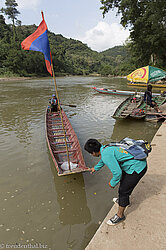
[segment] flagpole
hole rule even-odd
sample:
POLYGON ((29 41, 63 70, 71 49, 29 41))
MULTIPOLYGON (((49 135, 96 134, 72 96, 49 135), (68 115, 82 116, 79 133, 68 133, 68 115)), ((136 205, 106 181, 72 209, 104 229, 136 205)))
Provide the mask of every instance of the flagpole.
POLYGON ((55 75, 53 67, 49 44, 47 32, 46 32, 48 29, 44 19, 44 15, 43 11, 41 11, 42 17, 42 21, 34 33, 33 33, 25 39, 23 41, 21 44, 22 48, 25 50, 30 50, 39 51, 43 53, 45 58, 46 66, 47 69, 51 76, 54 75, 53 76, 55 87, 56 94, 58 103, 58 107, 62 124, 62 128, 64 133, 65 144, 67 155, 68 162, 69 166, 69 170, 71 170, 70 165, 69 153, 67 145, 66 134, 64 126, 62 114, 60 104, 59 99, 56 82, 55 75), (42 36, 42 39, 39 39, 36 46, 32 46, 34 42, 37 38, 41 38, 42 36))
MULTIPOLYGON (((63 118, 60 105, 59 96, 58 94, 56 81, 55 74, 52 61, 52 56, 50 52, 51 58, 51 65, 52 73, 54 81, 55 88, 57 100, 58 100, 58 108, 60 113, 61 123, 62 121, 62 126, 64 134, 65 145, 67 154, 67 158, 69 167, 69 169, 71 172, 70 161, 68 147, 67 145, 66 132, 64 127, 63 118)), ((43 11, 41 11, 42 17, 43 21, 44 19, 44 15, 43 11)))
POLYGON ((55 87, 56 95, 58 102, 58 107, 60 114, 62 125, 63 130, 64 134, 65 144, 67 154, 67 158, 69 167, 70 172, 71 171, 70 162, 69 153, 67 143, 66 136, 66 132, 64 127, 63 118, 60 105, 59 96, 58 94, 56 81, 55 74, 53 66, 53 63, 51 62, 52 73, 53 75, 54 83, 55 87))

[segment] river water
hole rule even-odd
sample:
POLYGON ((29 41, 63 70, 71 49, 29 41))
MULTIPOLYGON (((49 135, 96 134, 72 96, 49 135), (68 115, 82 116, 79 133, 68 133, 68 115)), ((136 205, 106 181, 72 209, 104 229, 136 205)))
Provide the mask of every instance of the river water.
MULTIPOLYGON (((85 248, 113 204, 112 199, 117 194, 117 188, 111 191, 108 185, 111 175, 106 166, 100 171, 92 175, 89 173, 83 173, 62 177, 58 177, 48 150, 45 135, 45 111, 48 104, 48 100, 54 91, 54 84, 51 78, 40 79, 12 82, 0 82, 0 115, 1 119, 0 134, 0 232, 0 246, 16 245, 20 246, 23 245, 54 250, 81 250, 85 248)), ((73 77, 65 77, 61 78, 57 78, 57 83, 60 100, 64 104, 74 104, 78 107, 74 108, 63 106, 79 139, 82 148, 87 139, 92 138, 99 139, 101 143, 107 143, 112 140, 118 140, 128 136, 138 139, 142 138, 148 140, 152 139, 159 126, 148 122, 131 120, 117 121, 111 117, 117 107, 126 97, 97 94, 91 87, 93 86, 120 89, 128 89, 125 79, 115 78, 73 77)), ((89 155, 83 150, 84 157, 88 167, 94 166, 98 160, 89 155)))

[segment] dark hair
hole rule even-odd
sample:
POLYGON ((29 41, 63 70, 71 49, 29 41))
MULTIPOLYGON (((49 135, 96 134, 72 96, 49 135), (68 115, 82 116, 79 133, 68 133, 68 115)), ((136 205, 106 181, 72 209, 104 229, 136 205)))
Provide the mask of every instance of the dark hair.
POLYGON ((150 83, 147 87, 147 90, 150 91, 152 90, 152 85, 150 83))
POLYGON ((87 152, 91 153, 95 152, 95 153, 100 151, 101 143, 100 145, 100 141, 99 143, 96 139, 90 139, 85 143, 84 148, 87 152))

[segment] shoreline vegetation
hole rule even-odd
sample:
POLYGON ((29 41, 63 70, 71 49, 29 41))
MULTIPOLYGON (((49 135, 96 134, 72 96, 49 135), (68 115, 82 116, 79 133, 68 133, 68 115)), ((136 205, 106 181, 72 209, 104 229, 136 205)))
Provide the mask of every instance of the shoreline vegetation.
POLYGON ((33 79, 33 77, 0 77, 0 82, 7 81, 17 81, 26 80, 33 79))
MULTIPOLYGON (((136 66, 131 62, 132 56, 127 46, 116 46, 101 52, 94 51, 85 44, 78 40, 65 38, 60 34, 55 34, 52 32, 48 31, 48 35, 54 68, 55 74, 57 76, 86 76, 92 75, 93 76, 123 76, 134 70, 136 66)), ((0 62, 0 77, 29 77, 37 77, 48 76, 48 73, 45 64, 44 58, 42 53, 36 52, 29 50, 23 50, 21 47, 21 43, 25 38, 34 33, 37 28, 35 25, 20 25, 14 26, 14 30, 10 24, 6 24, 4 16, 0 14, 0 43, 1 53, 0 62), (13 29, 15 32, 13 35, 13 29)))
MULTIPOLYGON (((9 82, 18 81, 29 80, 33 80, 43 78, 49 78, 51 79, 52 77, 48 75, 49 76, 26 76, 28 77, 20 76, 0 76, 0 83, 3 82, 9 82)), ((113 78, 117 78, 126 79, 127 82, 127 80, 126 76, 112 76, 114 75, 103 76, 99 74, 91 74, 83 76, 84 75, 79 76, 81 75, 77 75, 61 74, 57 74, 56 78, 63 77, 102 77, 113 78)), ((157 85, 165 85, 166 87, 166 81, 162 81, 160 80, 154 83, 157 85)), ((145 83, 141 83, 139 84, 143 84, 145 83)), ((134 87, 134 84, 133 85, 134 87)))
MULTIPOLYGON (((33 80, 43 78, 51 78, 51 76, 45 77, 47 76, 40 77, 42 76, 35 76, 37 77, 32 76, 26 77, 13 76, 13 77, 8 76, 4 77, 6 76, 0 76, 0 82, 7 81, 5 82, 10 81, 16 81, 29 80, 33 80)), ((92 75, 87 75, 84 77, 104 77, 106 76, 102 76, 98 74, 94 74, 92 75)), ((72 77, 76 76, 79 77, 80 75, 77 76, 78 75, 58 75, 55 77, 69 77, 74 76, 72 77)), ((117 78, 126 78, 126 76, 108 76, 106 77, 117 78)), ((85 76, 80 76, 83 77, 85 76)))
MULTIPOLYGON (((119 0, 119 7, 117 11, 122 14, 121 19, 121 23, 124 28, 131 24, 130 37, 123 45, 118 45, 100 52, 91 49, 86 43, 70 38, 66 38, 62 35, 48 31, 48 36, 54 69, 56 76, 91 76, 99 76, 103 77, 122 76, 127 75, 136 69, 146 65, 154 66, 166 70, 166 64, 165 47, 162 45, 166 43, 165 22, 165 12, 161 13, 161 9, 164 8, 164 3, 159 4, 154 1, 153 4, 149 0, 147 4, 142 5, 141 1, 135 1, 134 5, 132 4, 121 6, 121 0, 119 0), (135 8, 137 11, 137 19, 135 16, 135 8), (153 16, 154 10, 157 10, 153 16), (157 27, 158 31, 156 34, 156 28, 157 27)), ((30 35, 34 33, 38 27, 35 25, 22 25, 20 20, 16 18, 20 13, 17 9, 18 4, 14 1, 5 1, 5 8, 1 8, 0 21, 0 76, 15 77, 38 77, 47 76, 48 74, 42 53, 22 49, 21 43, 30 35), (5 16, 12 20, 12 24, 7 24, 6 21, 5 16)), ((102 6, 104 16, 110 9, 114 8, 114 4, 109 5, 108 2, 116 2, 115 0, 113 1, 105 1, 105 5, 102 6)))

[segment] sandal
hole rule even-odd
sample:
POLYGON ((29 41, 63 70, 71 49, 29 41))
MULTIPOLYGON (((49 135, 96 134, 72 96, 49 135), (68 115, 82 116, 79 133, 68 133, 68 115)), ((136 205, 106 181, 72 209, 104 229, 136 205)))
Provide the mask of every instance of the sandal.
POLYGON ((116 225, 122 221, 125 220, 125 216, 124 215, 121 219, 116 213, 111 219, 107 221, 107 224, 110 225, 116 225))

